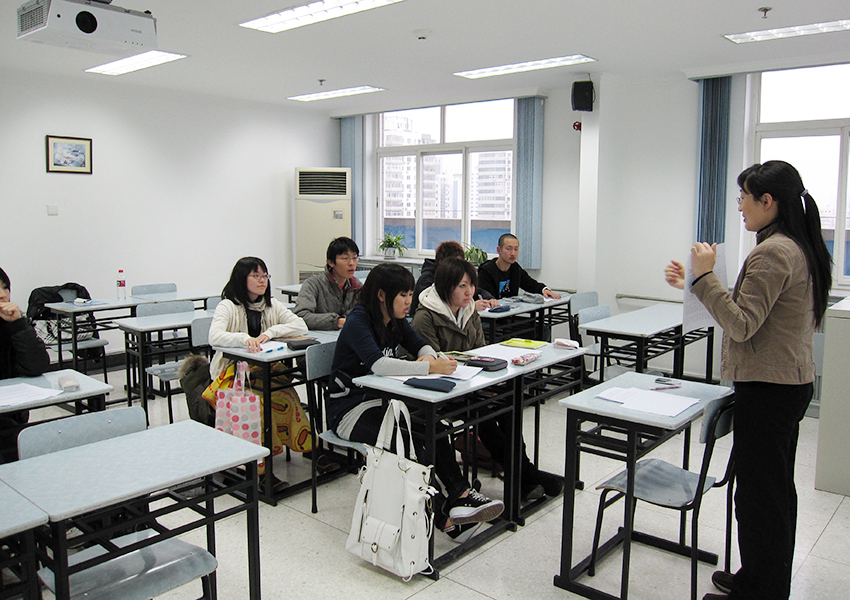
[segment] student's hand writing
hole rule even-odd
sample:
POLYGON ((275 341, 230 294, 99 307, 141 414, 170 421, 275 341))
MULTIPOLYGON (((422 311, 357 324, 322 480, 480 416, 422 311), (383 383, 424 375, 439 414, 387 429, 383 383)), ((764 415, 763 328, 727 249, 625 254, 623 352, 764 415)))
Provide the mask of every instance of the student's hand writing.
POLYGON ((480 299, 475 301, 475 307, 477 311, 481 311, 493 307, 501 305, 497 299, 480 299))
POLYGON ((457 369, 457 361, 453 359, 439 357, 430 362, 429 374, 437 374, 450 375, 457 369))
POLYGON ((546 287, 543 291, 543 296, 546 298, 556 299, 560 299, 561 298, 560 294, 558 294, 547 288, 546 287))
POLYGON ((692 258, 692 267, 695 279, 713 270, 716 260, 716 243, 711 245, 704 242, 697 242, 692 248, 691 252, 692 258))
POLYGON ((249 338, 246 342, 246 348, 248 352, 259 352, 261 349, 261 344, 266 343, 270 339, 266 334, 262 334, 256 338, 249 338))
POLYGON ((680 289, 684 289, 685 271, 684 265, 680 262, 673 260, 669 264, 665 269, 665 279, 670 286, 680 289))
POLYGON ((22 317, 19 307, 15 304, 11 302, 0 303, 0 316, 4 321, 11 322, 18 320, 22 317))

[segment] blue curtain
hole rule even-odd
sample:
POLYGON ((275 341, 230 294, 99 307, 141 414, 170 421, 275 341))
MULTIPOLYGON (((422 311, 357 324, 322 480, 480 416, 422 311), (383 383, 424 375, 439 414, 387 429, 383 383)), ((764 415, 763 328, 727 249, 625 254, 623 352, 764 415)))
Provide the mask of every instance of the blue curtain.
POLYGON ((699 80, 699 86, 701 99, 700 110, 701 127, 700 144, 698 206, 696 240, 711 243, 722 243, 725 239, 725 217, 727 197, 727 171, 730 115, 731 77, 719 77, 699 80))
POLYGON ((340 143, 341 149, 340 166, 351 168, 351 190, 352 194, 351 207, 351 236, 361 249, 365 248, 363 218, 364 214, 363 193, 363 115, 340 118, 340 143))
POLYGON ((544 97, 528 97, 516 99, 517 153, 515 158, 516 172, 516 235, 520 241, 520 250, 519 261, 524 268, 539 269, 542 263, 542 191, 543 169, 543 131, 544 97))

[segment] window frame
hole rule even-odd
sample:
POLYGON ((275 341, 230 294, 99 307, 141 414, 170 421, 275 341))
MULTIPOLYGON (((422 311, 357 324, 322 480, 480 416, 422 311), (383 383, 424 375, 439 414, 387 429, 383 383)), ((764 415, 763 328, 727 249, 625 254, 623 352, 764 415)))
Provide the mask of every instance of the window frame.
MULTIPOLYGON (((517 150, 516 131, 516 99, 510 98, 514 103, 513 138, 445 143, 446 123, 446 105, 440 105, 440 143, 385 147, 381 145, 383 140, 382 123, 384 113, 378 113, 374 122, 375 138, 378 142, 375 152, 376 225, 379 236, 383 236, 384 224, 383 189, 381 183, 383 175, 382 159, 389 157, 414 156, 416 160, 415 247, 410 247, 405 255, 414 258, 433 258, 436 250, 422 248, 423 240, 423 161, 425 156, 452 154, 461 154, 462 158, 461 239, 459 240, 466 248, 471 242, 471 223, 469 204, 471 182, 469 163, 471 153, 482 152, 512 152, 511 171, 510 233, 514 233, 516 225, 516 154, 517 150)), ((484 248, 489 257, 495 256, 494 249, 484 248)))
MULTIPOLYGON (((848 195, 850 184, 850 118, 762 123, 760 119, 761 93, 761 73, 751 75, 753 79, 750 98, 753 120, 752 150, 755 163, 761 163, 761 147, 763 139, 780 138, 831 136, 838 136, 840 141, 839 147, 838 194, 836 205, 836 227, 834 232, 832 285, 833 289, 850 289, 850 275, 844 275, 850 257, 846 251, 846 243, 849 235, 847 221, 850 202, 848 195)), ((746 232, 741 225, 742 237, 746 232)), ((742 243, 742 255, 746 247, 742 243)), ((750 250, 755 243, 750 242, 750 250)))

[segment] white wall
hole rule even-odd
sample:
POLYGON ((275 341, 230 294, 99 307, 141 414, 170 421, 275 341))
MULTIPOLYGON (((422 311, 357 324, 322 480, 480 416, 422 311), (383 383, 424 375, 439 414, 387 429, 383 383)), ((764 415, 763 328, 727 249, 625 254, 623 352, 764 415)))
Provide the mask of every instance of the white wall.
POLYGON ((274 286, 294 281, 291 207, 295 167, 339 166, 339 125, 327 115, 271 105, 249 104, 221 98, 153 90, 95 76, 85 85, 67 80, 7 71, 0 73, 0 194, 3 210, 3 248, 0 263, 13 281, 12 298, 24 308, 31 288, 74 281, 85 285, 94 297, 113 297, 117 269, 124 268, 128 285, 175 281, 179 288, 221 291, 237 258, 253 254, 267 261, 274 286), (45 173, 45 134, 93 138, 93 175, 45 173), (46 204, 58 204, 59 216, 47 216, 46 204))

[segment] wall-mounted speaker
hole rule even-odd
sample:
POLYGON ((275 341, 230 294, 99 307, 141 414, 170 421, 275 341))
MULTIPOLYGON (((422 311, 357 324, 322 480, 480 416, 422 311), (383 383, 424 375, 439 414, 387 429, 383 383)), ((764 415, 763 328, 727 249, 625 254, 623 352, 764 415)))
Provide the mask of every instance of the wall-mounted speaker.
POLYGON ((592 81, 577 81, 572 84, 572 109, 575 111, 593 111, 594 89, 592 81))

